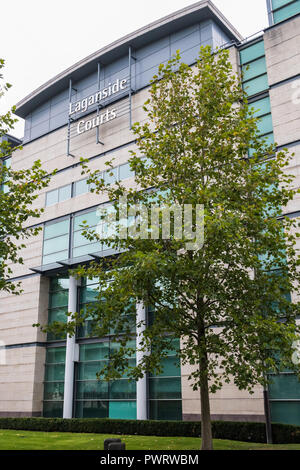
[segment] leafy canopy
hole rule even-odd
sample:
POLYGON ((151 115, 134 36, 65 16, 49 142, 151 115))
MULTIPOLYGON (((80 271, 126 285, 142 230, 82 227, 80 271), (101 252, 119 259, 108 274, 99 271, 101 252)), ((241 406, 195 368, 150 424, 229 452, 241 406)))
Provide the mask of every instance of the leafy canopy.
MULTIPOLYGON (((20 168, 16 169, 12 168, 8 163, 12 150, 11 146, 5 138, 6 134, 11 132, 17 119, 13 118, 14 107, 4 115, 0 115, 0 290, 4 290, 15 294, 19 294, 21 284, 10 281, 10 278, 13 273, 13 264, 24 264, 23 258, 20 255, 20 250, 25 248, 24 240, 36 235, 41 229, 41 227, 29 227, 29 224, 33 225, 34 219, 39 218, 44 209, 32 207, 33 202, 37 199, 39 191, 47 186, 50 178, 46 171, 42 170, 40 160, 35 161, 32 167, 27 169, 20 168)), ((5 82, 0 89, 0 99, 11 85, 5 82)), ((0 72, 4 65, 4 60, 0 58, 0 72)), ((14 153, 23 147, 19 146, 13 149, 14 153)), ((3 74, 0 73, 0 79, 3 80, 3 74)))
MULTIPOLYGON (((180 347, 175 351, 183 363, 192 365, 189 378, 194 389, 203 388, 208 382, 210 393, 215 391, 231 380, 240 389, 252 390, 257 383, 265 384, 267 371, 294 366, 291 362, 291 346, 297 332, 296 317, 299 312, 299 303, 290 299, 289 292, 299 293, 299 260, 296 248, 298 223, 280 214, 297 193, 292 187, 293 177, 287 173, 291 156, 285 151, 276 152, 276 147, 260 138, 257 125, 258 119, 248 103, 239 78, 233 71, 227 49, 212 54, 210 47, 201 48, 198 62, 192 67, 181 63, 179 53, 166 64, 160 66, 158 75, 154 77, 144 109, 146 120, 133 125, 137 150, 131 152, 130 165, 135 174, 136 184, 129 190, 120 182, 109 186, 83 161, 83 170, 98 193, 105 192, 118 213, 118 199, 126 195, 129 207, 140 203, 148 209, 155 202, 168 207, 177 204, 204 205, 205 234, 203 246, 195 250, 186 250, 186 239, 177 239, 172 231, 169 239, 140 239, 133 235, 124 240, 116 230, 115 238, 104 241, 120 255, 77 268, 76 274, 83 277, 100 279, 98 297, 86 312, 79 312, 71 317, 67 326, 56 325, 57 330, 65 329, 72 334, 77 326, 87 321, 92 325, 92 336, 102 337, 114 332, 121 348, 111 356, 109 365, 99 372, 109 378, 120 376, 126 369, 132 378, 137 379, 146 371, 161 370, 161 360, 176 343, 175 338, 181 338, 180 347), (155 315, 140 335, 138 349, 145 352, 143 360, 133 368, 129 361, 135 350, 126 346, 137 328, 135 306, 136 300, 153 309, 155 315)), ((85 225, 83 232, 89 240, 102 239, 85 225)), ((156 228, 149 217, 147 228, 150 235, 156 228)))

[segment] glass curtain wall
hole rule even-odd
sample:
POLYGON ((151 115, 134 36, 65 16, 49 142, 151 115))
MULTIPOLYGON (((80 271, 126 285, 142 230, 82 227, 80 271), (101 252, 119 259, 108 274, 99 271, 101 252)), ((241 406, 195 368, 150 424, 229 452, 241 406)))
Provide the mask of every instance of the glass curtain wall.
POLYGON ((46 417, 63 417, 64 382, 65 370, 65 361, 66 347, 54 347, 52 348, 48 348, 46 352, 45 374, 44 389, 43 416, 46 417))
MULTIPOLYGON (((55 322, 60 322, 67 323, 68 301, 69 277, 58 277, 50 279, 49 301, 48 318, 48 324, 50 325, 55 322)), ((48 333, 47 338, 48 341, 55 341, 64 339, 67 335, 61 336, 56 336, 52 333, 48 333)))
MULTIPOLYGON (((243 85, 249 97, 250 107, 256 111, 256 116, 260 118, 258 124, 259 134, 263 140, 264 138, 267 144, 274 143, 274 139, 268 81, 263 39, 240 49, 240 55, 241 67, 243 74, 243 85)), ((297 407, 300 403, 295 400, 300 399, 300 384, 297 378, 294 374, 288 372, 286 373, 272 376, 273 383, 270 386, 269 392, 272 421, 293 424, 300 424, 300 412, 297 407)), ((273 0, 273 6, 279 7, 288 2, 281 0, 273 0)), ((272 216, 272 207, 268 212, 268 216, 272 216)), ((290 293, 286 293, 287 299, 291 300, 290 293)), ((253 150, 249 149, 249 156, 253 155, 253 150)), ((261 261, 264 262, 263 256, 261 261)))
POLYGON ((276 24, 289 18, 300 13, 300 0, 271 0, 272 6, 272 11, 274 24, 276 24))
MULTIPOLYGON (((125 419, 136 419, 136 382, 128 380, 126 373, 121 379, 107 382, 103 379, 98 380, 96 375, 101 369, 109 361, 110 355, 115 349, 119 347, 119 344, 113 341, 113 338, 106 338, 103 342, 99 342, 90 344, 80 344, 80 359, 77 370, 76 377, 76 396, 75 400, 76 406, 76 417, 82 418, 91 417, 125 419)), ((130 347, 135 348, 135 340, 132 340, 130 347)), ((129 360, 135 363, 135 358, 129 360)))

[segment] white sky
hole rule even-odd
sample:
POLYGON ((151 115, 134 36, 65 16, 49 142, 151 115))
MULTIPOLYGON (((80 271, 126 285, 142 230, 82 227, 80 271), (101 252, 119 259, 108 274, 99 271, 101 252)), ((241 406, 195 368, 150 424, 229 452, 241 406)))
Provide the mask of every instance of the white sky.
MULTIPOLYGON (((10 1, 4 0, 1 7, 0 45, 0 57, 5 59, 4 79, 14 85, 0 102, 0 113, 4 112, 39 86, 74 63, 119 38, 162 17, 194 3, 193 0, 89 0, 14 0, 10 1)), ((214 3, 239 32, 246 38, 268 26, 266 0, 213 0, 214 3)), ((23 137, 23 120, 19 121, 12 133, 18 137, 23 137)))

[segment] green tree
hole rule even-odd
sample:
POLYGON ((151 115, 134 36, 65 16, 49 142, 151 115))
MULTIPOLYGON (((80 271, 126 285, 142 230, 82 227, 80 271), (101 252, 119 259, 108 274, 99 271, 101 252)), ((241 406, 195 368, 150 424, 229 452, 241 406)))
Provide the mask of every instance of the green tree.
MULTIPOLYGON (((282 210, 295 195, 287 169, 290 159, 286 151, 276 152, 276 147, 259 138, 254 110, 249 106, 238 76, 233 73, 228 51, 224 50, 214 54, 207 48, 201 48, 199 59, 193 68, 181 63, 179 53, 165 65, 160 65, 158 75, 153 78, 148 101, 144 105, 147 121, 133 125, 138 151, 131 151, 130 165, 135 172, 136 186, 128 191, 119 183, 109 186, 83 162, 83 167, 97 192, 106 192, 120 220, 111 239, 104 241, 121 254, 76 270, 78 277, 99 278, 100 287, 98 299, 85 314, 81 312, 72 316, 66 328, 72 335, 77 324, 92 320, 93 336, 105 336, 113 329, 121 347, 111 356, 109 365, 100 372, 108 378, 115 378, 125 370, 135 381, 149 371, 161 370, 161 360, 174 345, 174 338, 180 338, 180 349, 175 351, 182 363, 192 366, 189 379, 194 390, 200 390, 202 429, 202 449, 212 449, 210 397, 226 383, 234 383, 239 389, 251 392, 256 384, 266 385, 268 372, 291 366, 292 344, 298 331, 295 320, 300 306, 289 300, 290 291, 299 292, 299 261, 296 249, 295 220, 281 216, 282 210), (149 218, 143 210, 155 203, 165 207, 203 204, 204 208, 205 232, 203 246, 188 247, 188 236, 181 238, 176 235, 175 222, 180 221, 180 215, 175 213, 170 237, 150 239, 157 227, 162 230, 162 215, 157 223, 149 218), (135 234, 129 218, 128 239, 121 237, 122 220, 118 199, 126 195, 129 207, 141 204, 135 234), (133 333, 132 325, 140 329, 138 348, 145 353, 141 362, 132 368, 128 361, 134 351, 126 346, 133 333), (154 309, 154 319, 147 325, 137 324, 134 300, 154 309), (138 238, 146 229, 149 239, 138 238)), ((96 233, 85 227, 82 232, 91 240, 106 238, 104 234, 96 233)), ((191 226, 196 229, 196 212, 191 226)))
MULTIPOLYGON (((39 160, 35 161, 32 167, 28 169, 12 169, 10 165, 10 155, 12 150, 11 146, 7 140, 2 138, 12 130, 14 125, 17 120, 13 117, 14 107, 4 115, 0 115, 0 289, 16 294, 21 292, 21 284, 17 283, 11 282, 9 278, 12 273, 12 264, 23 264, 23 260, 19 253, 21 249, 25 248, 24 240, 31 236, 35 236, 41 229, 40 227, 30 228, 26 228, 26 222, 28 225, 29 220, 40 217, 44 209, 33 208, 32 204, 38 196, 38 191, 47 186, 49 182, 49 178, 46 173, 41 167, 41 163, 39 160)), ((4 82, 0 89, 0 98, 3 97, 4 93, 12 86, 8 83, 4 82)), ((0 58, 0 71, 4 66, 4 60, 0 58)), ((21 150, 22 146, 14 147, 13 151, 21 150)), ((3 74, 0 73, 0 80, 3 80, 3 74)))

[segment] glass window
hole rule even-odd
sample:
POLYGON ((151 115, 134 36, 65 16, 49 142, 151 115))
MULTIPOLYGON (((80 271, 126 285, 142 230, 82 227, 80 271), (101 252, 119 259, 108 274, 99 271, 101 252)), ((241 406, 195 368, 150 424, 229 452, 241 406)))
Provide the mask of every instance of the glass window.
MULTIPOLYGON (((63 323, 67 322, 68 304, 68 286, 69 280, 65 278, 52 278, 50 284, 49 300, 48 319, 48 324, 50 325, 56 321, 63 322, 63 323)), ((64 333, 56 337, 53 333, 48 333, 47 337, 48 341, 66 338, 66 334, 64 333)))
POLYGON ((51 293, 49 300, 49 307, 51 308, 55 308, 59 307, 68 306, 68 291, 58 291, 60 292, 51 293))
POLYGON ((167 378, 158 378, 149 378, 149 393, 150 399, 181 399, 181 377, 167 378))
POLYGON ((61 402, 57 401, 59 402, 44 402, 43 409, 43 416, 49 418, 54 418, 58 417, 59 418, 63 416, 63 404, 62 400, 61 402))
POLYGON ((46 363, 64 363, 65 361, 66 348, 64 347, 60 347, 56 348, 48 348, 46 352, 46 363))
POLYGON ((64 398, 64 382, 46 382, 44 388, 44 400, 63 400, 64 398))
POLYGON ((88 186, 87 181, 86 179, 82 179, 84 180, 77 181, 74 186, 74 194, 75 196, 79 196, 79 195, 87 193, 89 190, 88 186))
POLYGON ((59 201, 61 202, 71 198, 72 192, 72 185, 71 184, 64 186, 60 188, 59 189, 59 201))
POLYGON ((67 234, 65 235, 47 240, 44 241, 43 254, 46 255, 56 252, 58 252, 68 250, 69 242, 69 235, 67 234))
POLYGON ((46 193, 46 206, 49 206, 58 203, 58 189, 55 189, 57 190, 50 191, 46 193))
POLYGON ((73 256, 74 258, 79 257, 90 254, 99 252, 102 248, 100 243, 96 243, 92 244, 93 243, 79 247, 73 249, 73 256))
MULTIPOLYGON (((4 182, 0 184, 0 190, 4 192, 5 193, 9 192, 9 188, 7 184, 4 183, 7 181, 8 181, 8 176, 7 174, 3 181, 4 182)), ((9 157, 5 159, 1 159, 0 157, 0 164, 2 161, 3 166, 7 168, 8 170, 11 166, 11 157, 9 157)))
POLYGON ((81 345, 80 348, 80 360, 81 362, 86 361, 97 361, 101 360, 106 359, 109 357, 109 343, 107 342, 102 342, 104 343, 87 344, 81 345))
POLYGON ((83 303, 92 302, 96 300, 98 296, 99 292, 99 284, 94 284, 96 285, 85 286, 87 287, 82 287, 80 291, 80 302, 83 303))
POLYGON ((264 45, 264 41, 260 41, 260 42, 253 44, 253 45, 241 50, 240 52, 241 64, 244 64, 265 55, 264 45))
POLYGON ((69 229, 70 223, 69 219, 60 220, 59 222, 45 224, 44 231, 43 256, 43 263, 44 265, 67 259, 69 256, 69 229))
POLYGON ((46 353, 45 375, 44 394, 43 417, 62 417, 63 411, 64 384, 65 368, 65 361, 66 347, 56 347, 54 348, 47 348, 46 353))
POLYGON ((78 330, 77 331, 77 336, 78 338, 82 338, 91 337, 93 333, 94 324, 95 323, 91 320, 86 319, 83 325, 79 326, 78 330))
POLYGON ((131 381, 124 379, 119 379, 121 380, 116 380, 110 383, 109 399, 135 399, 136 397, 136 382, 131 381))
POLYGON ((48 319, 48 323, 50 324, 54 322, 61 322, 66 323, 67 321, 67 315, 68 311, 66 306, 65 308, 51 309, 49 312, 48 319))
MULTIPOLYGON (((112 353, 115 351, 119 351, 121 347, 120 343, 113 341, 111 341, 110 345, 110 349, 112 353)), ((136 348, 136 340, 134 339, 135 340, 128 341, 127 346, 128 348, 132 348, 134 351, 136 348)), ((133 356, 129 356, 131 357, 135 357, 135 353, 133 356)))
POLYGON ((286 4, 291 2, 293 0, 272 0, 272 9, 274 10, 286 5, 286 4))
POLYGON ((130 167, 129 163, 127 163, 125 164, 120 166, 119 169, 119 176, 120 180, 122 180, 133 177, 134 175, 134 171, 131 170, 130 167))
POLYGON ((76 196, 80 196, 80 194, 83 194, 88 193, 89 189, 89 187, 85 178, 84 180, 76 181, 75 185, 74 186, 74 195, 76 196))
POLYGON ((270 102, 270 98, 268 97, 266 97, 264 98, 251 103, 249 103, 249 109, 251 109, 254 113, 255 111, 255 117, 258 117, 267 114, 271 112, 270 102))
POLYGON ((58 222, 50 223, 45 225, 44 234, 44 238, 47 239, 55 237, 58 237, 69 232, 69 219, 65 219, 63 220, 58 222))
POLYGON ((150 414, 149 418, 153 420, 182 420, 182 402, 178 400, 166 401, 168 400, 150 400, 150 414))
POLYGON ((50 285, 50 292, 69 288, 69 278, 55 277, 53 278, 51 278, 50 285))
POLYGON ((300 382, 295 374, 281 374, 276 376, 271 376, 272 382, 269 386, 270 398, 273 399, 300 399, 300 382))
POLYGON ((76 407, 75 416, 78 418, 108 418, 109 413, 108 410, 108 402, 106 401, 76 401, 76 407))
POLYGON ((260 119, 257 123, 259 134, 261 135, 265 134, 270 133, 273 131, 272 117, 271 114, 268 114, 260 119))
POLYGON ((50 382, 60 381, 64 381, 65 371, 65 366, 64 362, 59 364, 49 364, 46 366, 45 375, 45 381, 50 382))
POLYGON ((267 74, 266 74, 262 76, 249 81, 245 83, 244 83, 243 87, 246 92, 248 96, 251 96, 266 90, 269 88, 267 74))
POLYGON ((277 402, 275 401, 270 403, 271 412, 271 416, 272 422, 279 423, 287 424, 300 425, 300 402, 277 402))
POLYGON ((3 162, 3 165, 7 168, 9 168, 7 169, 11 168, 11 163, 12 157, 10 157, 6 158, 3 162))
MULTIPOLYGON (((158 375, 161 377, 173 377, 180 376, 180 360, 178 357, 174 356, 170 356, 161 360, 161 364, 163 368, 163 370, 161 374, 158 375)), ((153 374, 154 377, 158 374, 153 374)))
POLYGON ((273 13, 274 21, 275 24, 293 16, 300 13, 300 0, 297 0, 296 2, 286 6, 279 10, 273 13))
POLYGON ((118 168, 115 168, 108 170, 104 172, 104 180, 105 184, 114 184, 118 179, 118 168))
POLYGON ((76 395, 77 399, 93 400, 98 399, 108 399, 108 382, 104 381, 100 381, 94 380, 96 381, 85 381, 81 382, 81 381, 77 382, 77 388, 76 395))
POLYGON ((97 377, 97 373, 99 373, 102 368, 107 364, 107 361, 93 361, 91 362, 82 362, 78 364, 78 380, 95 380, 97 377))
POLYGON ((99 210, 95 210, 87 213, 82 214, 75 216, 74 221, 74 229, 75 231, 73 235, 73 257, 83 256, 87 254, 94 253, 98 252, 102 250, 102 245, 100 242, 90 241, 82 234, 83 230, 79 225, 85 224, 91 229, 95 231, 100 222, 100 214, 99 210))
MULTIPOLYGON (((268 134, 270 135, 265 135, 259 139, 264 141, 266 146, 272 144, 274 144, 274 137, 273 133, 268 134)), ((252 156, 254 153, 254 149, 249 148, 249 156, 252 156)))
POLYGON ((247 65, 242 67, 243 75, 243 81, 246 81, 263 74, 267 72, 266 61, 265 57, 262 57, 252 62, 247 66, 247 65))
POLYGON ((112 419, 136 419, 136 402, 130 402, 122 401, 120 402, 109 402, 109 418, 112 419))
POLYGON ((99 221, 100 218, 96 210, 95 210, 82 214, 76 215, 74 219, 74 231, 81 230, 81 226, 82 224, 87 225, 90 227, 95 227, 99 221))
POLYGON ((67 260, 68 258, 68 251, 62 251, 64 252, 60 252, 48 255, 43 256, 43 265, 51 264, 56 262, 59 261, 67 260))

